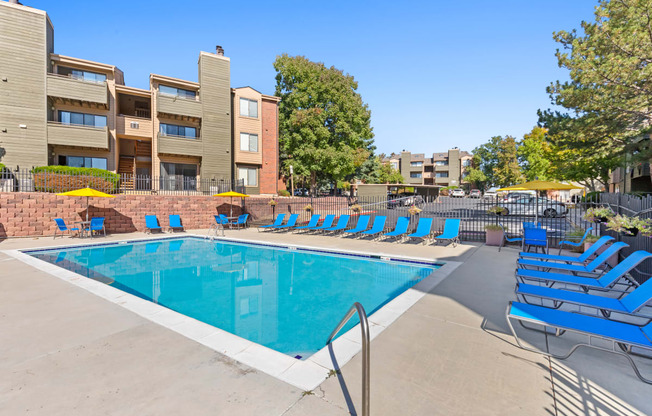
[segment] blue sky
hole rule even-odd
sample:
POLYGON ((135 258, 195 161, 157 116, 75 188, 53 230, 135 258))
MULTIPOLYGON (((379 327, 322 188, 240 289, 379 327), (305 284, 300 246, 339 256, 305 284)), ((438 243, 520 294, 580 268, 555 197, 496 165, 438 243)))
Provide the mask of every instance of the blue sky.
POLYGON ((148 75, 154 73, 192 80, 197 80, 197 58, 200 50, 212 52, 219 43, 231 59, 231 84, 235 87, 249 85, 266 94, 274 94, 275 82, 272 64, 278 54, 301 55, 336 67, 356 77, 363 100, 370 105, 378 152, 390 153, 406 149, 416 152, 432 153, 456 146, 469 151, 492 136, 509 134, 520 137, 536 124, 536 109, 551 107, 545 88, 552 81, 567 78, 567 72, 557 67, 552 31, 579 28, 581 20, 591 20, 597 0, 506 0, 491 2, 485 0, 412 2, 380 1, 341 1, 319 2, 291 1, 149 1, 118 0, 109 2, 70 0, 63 1, 23 0, 23 4, 47 10, 55 28, 55 52, 115 65, 124 71, 127 85, 148 89, 148 75))

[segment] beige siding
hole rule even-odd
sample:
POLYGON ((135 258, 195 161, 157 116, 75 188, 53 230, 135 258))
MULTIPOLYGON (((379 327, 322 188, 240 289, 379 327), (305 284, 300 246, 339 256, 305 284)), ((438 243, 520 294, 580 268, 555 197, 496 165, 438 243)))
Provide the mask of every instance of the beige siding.
POLYGON ((25 168, 47 164, 46 124, 47 120, 46 80, 47 60, 47 18, 45 12, 27 7, 0 2, 0 77, 7 81, 0 81, 0 142, 7 153, 1 162, 8 166, 25 168))
POLYGON ((192 139, 170 136, 165 136, 158 133, 158 153, 164 154, 175 155, 198 156, 202 156, 203 152, 203 147, 201 138, 192 139))
POLYGON ((116 133, 119 137, 136 138, 147 138, 151 139, 153 136, 153 123, 151 119, 129 116, 117 116, 116 121, 116 133), (138 128, 132 128, 131 126, 132 121, 138 123, 138 128))
POLYGON ((199 61, 199 79, 201 87, 200 94, 203 107, 202 122, 202 139, 204 146, 201 175, 205 178, 226 179, 231 179, 231 173, 232 169, 231 160, 232 141, 231 136, 231 100, 230 77, 230 62, 228 58, 202 52, 199 61))
POLYGON ((249 164, 262 165, 262 97, 260 93, 251 88, 247 87, 245 88, 239 88, 234 90, 233 99, 233 130, 234 152, 234 164, 249 164), (258 102, 258 118, 253 118, 240 115, 240 98, 244 98, 258 102), (242 133, 256 134, 258 137, 258 152, 241 151, 240 134, 242 133))
POLYGON ((90 127, 68 125, 49 123, 47 129, 48 144, 55 145, 61 145, 87 147, 109 150, 108 132, 106 128, 101 129, 90 127))
POLYGON ((107 107, 109 102, 108 97, 108 92, 106 83, 95 83, 87 82, 59 75, 48 74, 47 79, 47 92, 48 96, 65 98, 66 99, 101 104, 107 107))
POLYGON ((162 95, 163 94, 157 94, 156 98, 157 104, 157 109, 158 113, 177 115, 199 118, 202 117, 202 106, 200 101, 162 95))

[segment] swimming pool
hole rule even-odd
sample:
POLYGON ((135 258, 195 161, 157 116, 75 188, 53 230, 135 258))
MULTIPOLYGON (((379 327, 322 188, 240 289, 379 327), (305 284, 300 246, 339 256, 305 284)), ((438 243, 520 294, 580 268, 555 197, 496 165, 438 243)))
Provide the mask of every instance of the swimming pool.
MULTIPOLYGON (((30 251, 26 254, 158 304, 251 341, 296 358, 305 359, 324 347, 327 337, 354 301, 361 302, 369 315, 429 275, 442 265, 432 262, 404 261, 369 256, 327 252, 301 248, 264 245, 223 240, 210 240, 194 237, 177 238, 30 251)), ((352 320, 342 333, 357 323, 352 320)))

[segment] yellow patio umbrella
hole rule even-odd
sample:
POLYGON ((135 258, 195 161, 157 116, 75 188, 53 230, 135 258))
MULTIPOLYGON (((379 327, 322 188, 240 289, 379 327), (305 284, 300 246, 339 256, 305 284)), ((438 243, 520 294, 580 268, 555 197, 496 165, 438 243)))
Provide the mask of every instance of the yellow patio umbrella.
POLYGON ((115 198, 115 195, 110 195, 94 189, 90 188, 84 188, 62 193, 58 193, 57 195, 68 196, 77 196, 86 197, 87 199, 86 221, 88 221, 89 207, 89 198, 92 197, 115 198))
MULTIPOLYGON (((512 191, 533 190, 537 191, 544 190, 560 190, 583 189, 583 187, 573 185, 550 181, 535 180, 531 181, 502 188, 501 188, 496 191, 512 191)), ((538 220, 538 206, 539 200, 537 194, 535 201, 536 201, 535 216, 535 224, 538 220)))
POLYGON ((227 191, 229 192, 225 192, 213 195, 215 197, 229 197, 231 198, 230 207, 230 217, 232 217, 232 201, 233 197, 236 197, 245 198, 250 196, 248 195, 232 191, 227 191))

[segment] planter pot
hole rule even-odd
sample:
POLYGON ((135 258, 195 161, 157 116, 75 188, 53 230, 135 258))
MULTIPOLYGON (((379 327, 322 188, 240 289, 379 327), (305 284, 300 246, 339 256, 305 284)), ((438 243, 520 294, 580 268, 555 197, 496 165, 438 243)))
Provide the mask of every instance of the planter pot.
POLYGON ((486 230, 486 245, 491 246, 500 246, 503 240, 504 234, 502 230, 486 230))
MULTIPOLYGON (((612 268, 618 265, 618 260, 619 256, 618 253, 616 253, 610 257, 607 261, 607 262, 612 268)), ((599 249, 596 252, 591 258, 594 258, 598 256, 608 248, 604 246, 599 249)))
POLYGON ((608 222, 608 218, 606 217, 598 217, 593 220, 594 223, 606 223, 608 222))

